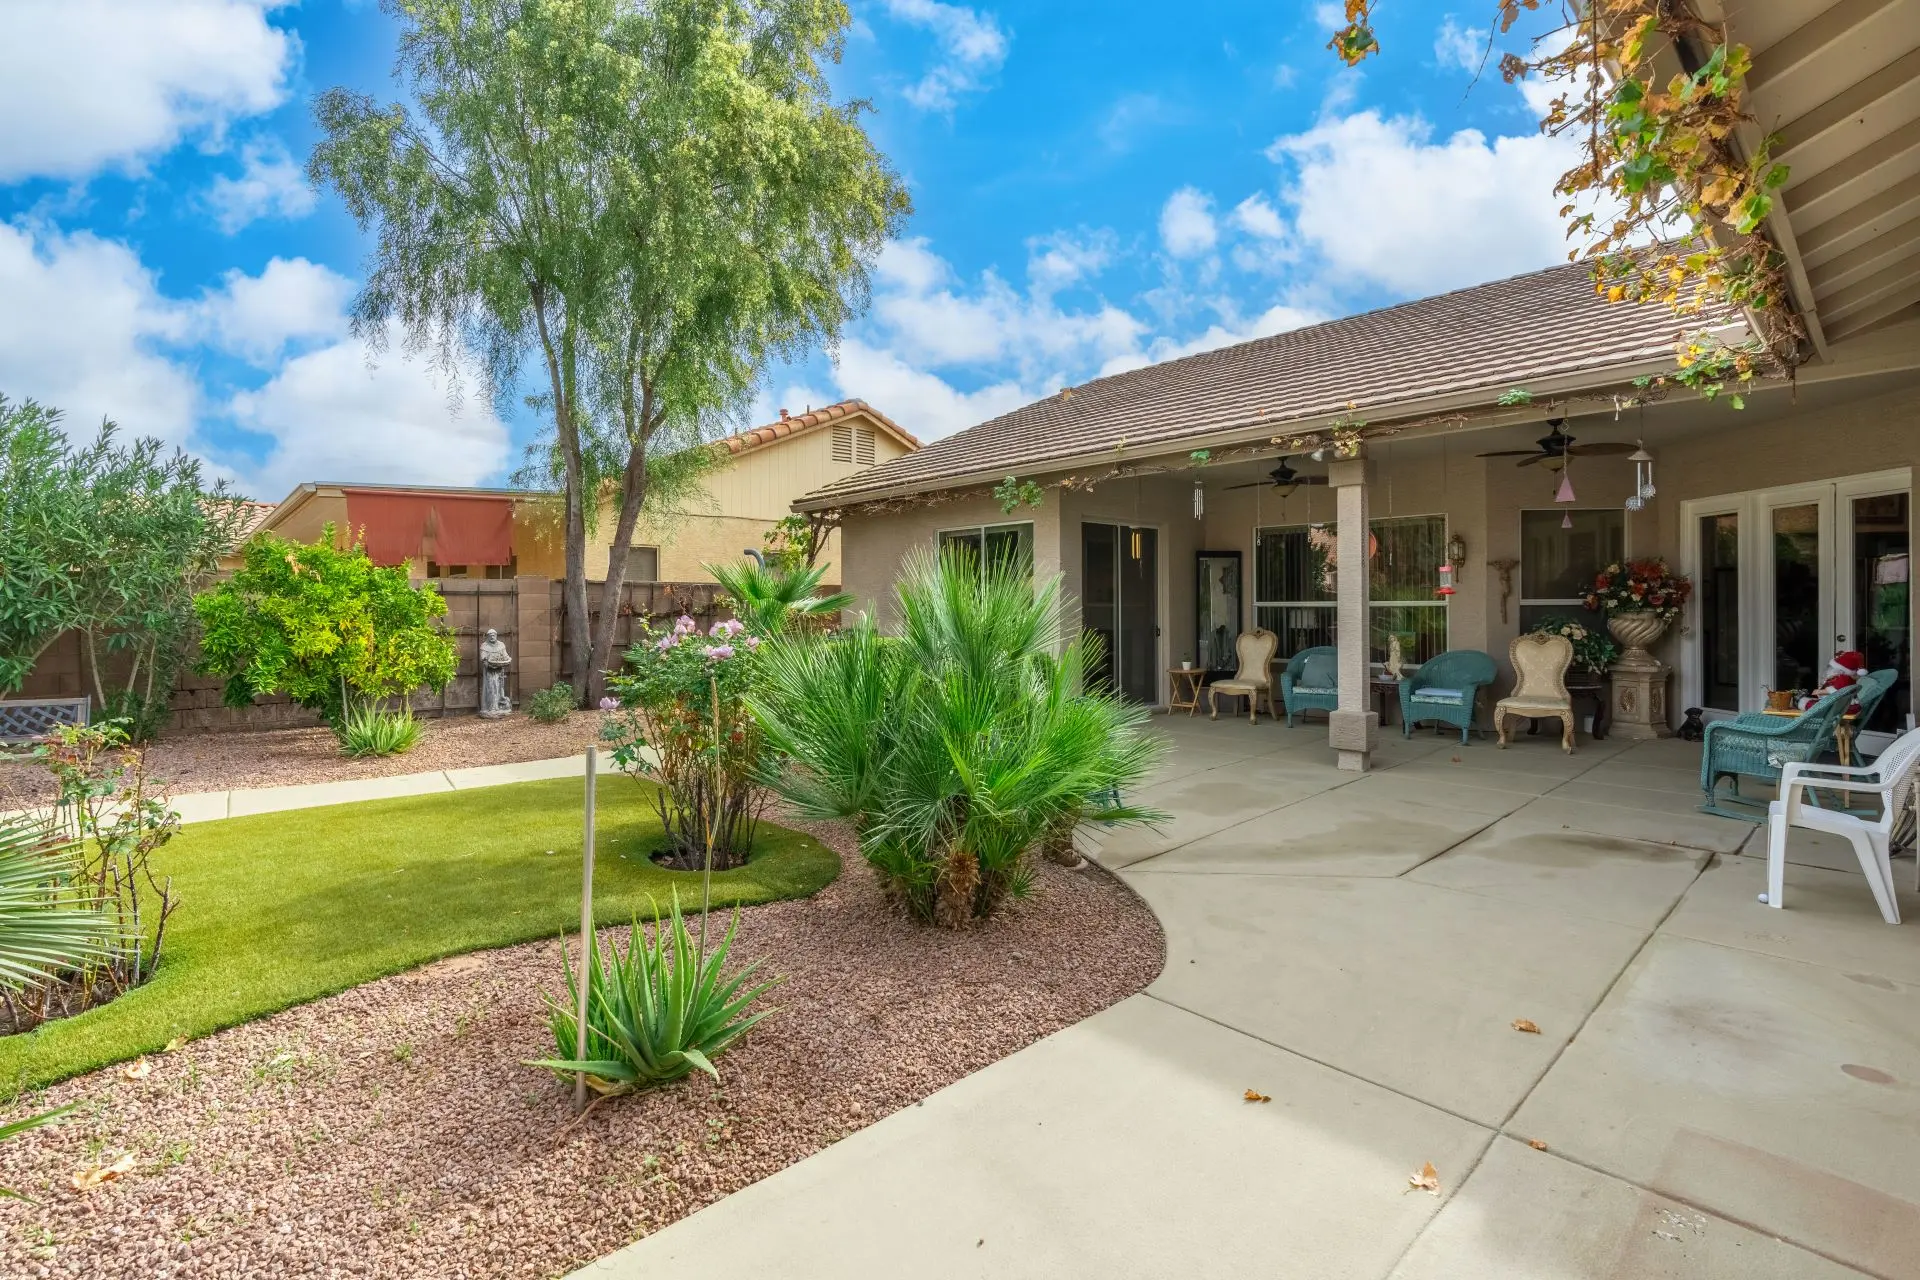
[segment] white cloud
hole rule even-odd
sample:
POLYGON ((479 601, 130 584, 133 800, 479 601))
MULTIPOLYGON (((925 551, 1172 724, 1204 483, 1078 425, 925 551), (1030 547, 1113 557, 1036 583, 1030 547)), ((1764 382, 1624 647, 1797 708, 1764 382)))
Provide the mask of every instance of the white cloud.
POLYGON ((114 419, 128 431, 185 445, 191 434, 199 402, 197 380, 163 353, 162 348, 186 337, 193 323, 189 308, 161 296, 152 275, 128 246, 83 232, 66 234, 52 228, 22 223, 0 227, 0 388, 11 399, 33 398, 66 412, 68 431, 78 438, 89 438, 103 417, 114 419))
POLYGON ((8 51, 0 80, 0 182, 40 177, 81 179, 109 166, 135 167, 192 133, 218 133, 231 121, 270 110, 284 101, 298 50, 298 39, 273 27, 265 17, 277 0, 9 0, 0 6, 0 47, 8 51))
POLYGON ((243 468, 243 487, 256 498, 278 499, 300 482, 327 479, 398 483, 475 484, 498 474, 509 462, 509 434, 478 390, 480 382, 470 369, 461 376, 467 394, 456 402, 449 397, 445 377, 420 357, 404 355, 398 331, 389 334, 388 349, 374 358, 360 341, 350 337, 291 359, 261 388, 235 395, 227 408, 237 425, 270 438, 274 445, 260 464, 243 468))
POLYGON ((1049 388, 1041 382, 1025 384, 1008 377, 970 391, 961 391, 936 375, 912 366, 894 352, 852 339, 843 342, 835 368, 835 380, 843 395, 867 400, 924 441, 940 438, 1027 404, 1048 393, 1049 388))
POLYGON ((1280 239, 1286 235, 1286 227, 1280 215, 1263 195, 1255 194, 1240 202, 1233 211, 1232 221, 1235 226, 1251 235, 1264 239, 1280 239))
POLYGON ((1296 238, 1323 263, 1323 275, 1334 282, 1377 285, 1406 296, 1421 296, 1544 267, 1565 259, 1565 241, 1552 186, 1575 157, 1573 142, 1537 135, 1488 139, 1477 130, 1463 130, 1440 142, 1433 141, 1431 126, 1417 117, 1385 117, 1372 110, 1321 122, 1305 133, 1279 138, 1268 151, 1271 158, 1290 164, 1296 173, 1284 192, 1296 238))
POLYGON ((1346 25, 1347 21, 1343 5, 1324 1, 1314 5, 1313 15, 1316 26, 1330 33, 1346 25))
POLYGON ((1487 53, 1489 30, 1469 27, 1461 28, 1450 13, 1436 34, 1434 49, 1435 60, 1444 68, 1453 68, 1469 73, 1478 72, 1487 53))
MULTIPOLYGON (((1248 319, 1236 316, 1230 299, 1217 299, 1214 305, 1228 318, 1211 325, 1200 334, 1185 340, 1163 337, 1153 342, 1138 363, 1143 364, 1175 359, 1323 322, 1331 317, 1316 309, 1287 305, 1274 305, 1248 319)), ((1115 362, 1102 373, 1118 372, 1135 365, 1115 362)))
POLYGON ((926 110, 947 111, 955 106, 960 95, 976 88, 1005 62, 1009 43, 994 14, 934 0, 885 0, 886 8, 895 19, 927 29, 935 36, 945 59, 903 92, 911 104, 926 110))
POLYGON ((206 197, 221 230, 232 235, 255 220, 272 216, 297 219, 313 211, 317 197, 301 171, 278 140, 249 142, 242 150, 240 175, 216 175, 206 197))
POLYGON ((1159 226, 1162 242, 1169 254, 1176 258, 1190 258, 1213 250, 1218 238, 1211 197, 1188 185, 1176 191, 1167 200, 1160 215, 1159 226))
POLYGON ((347 329, 345 309, 355 286, 346 277, 303 258, 286 259, 275 257, 257 277, 232 269, 225 274, 221 288, 208 294, 199 306, 199 318, 209 339, 218 347, 262 366, 272 363, 289 344, 304 339, 341 337, 347 329))

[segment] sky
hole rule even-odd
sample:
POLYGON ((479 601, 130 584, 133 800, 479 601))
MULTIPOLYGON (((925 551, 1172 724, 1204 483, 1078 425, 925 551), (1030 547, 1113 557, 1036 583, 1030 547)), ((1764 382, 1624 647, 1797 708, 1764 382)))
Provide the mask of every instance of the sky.
MULTIPOLYGON (((1527 30, 1503 35, 1476 82, 1493 0, 1399 0, 1379 7, 1382 55, 1347 70, 1324 47, 1340 6, 1330 3, 851 0, 853 20, 833 82, 837 98, 870 101, 867 129, 909 185, 916 212, 874 269, 871 305, 834 350, 771 369, 741 425, 847 398, 863 398, 924 439, 935 439, 1093 377, 1564 261, 1553 181, 1573 160, 1570 144, 1537 133, 1541 88, 1505 85, 1491 69, 1502 49, 1526 50, 1527 30)), ((347 323, 371 243, 334 196, 306 184, 314 95, 337 84, 392 100, 396 25, 372 0, 0 0, 0 47, 11 51, 0 85, 0 394, 62 408, 70 434, 89 438, 103 419, 190 450, 252 497, 275 502, 304 480, 504 484, 537 427, 517 394, 491 399, 472 375, 409 358, 399 332, 375 349, 347 323)))

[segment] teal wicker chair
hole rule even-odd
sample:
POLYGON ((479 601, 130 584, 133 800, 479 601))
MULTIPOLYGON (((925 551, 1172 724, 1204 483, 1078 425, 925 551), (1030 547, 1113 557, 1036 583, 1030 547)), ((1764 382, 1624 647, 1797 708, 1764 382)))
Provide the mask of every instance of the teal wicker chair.
POLYGON ((1853 688, 1829 694, 1796 718, 1749 712, 1707 725, 1702 745, 1701 765, 1702 811, 1757 824, 1766 821, 1769 799, 1748 799, 1740 794, 1740 779, 1749 777, 1777 784, 1787 763, 1811 763, 1833 748, 1835 726, 1855 700, 1853 688), (1731 779, 1731 791, 1723 795, 1717 789, 1721 779, 1731 779))
POLYGON ((1410 737, 1415 723, 1440 722, 1459 728, 1462 745, 1468 741, 1468 731, 1474 727, 1479 691, 1496 679, 1497 669, 1493 659, 1484 652, 1471 650, 1448 650, 1421 664, 1416 671, 1400 680, 1399 701, 1404 737, 1410 737))
POLYGON ((1856 689, 1856 704, 1859 710, 1857 724, 1864 728, 1872 718, 1879 704, 1898 681, 1899 673, 1895 667, 1874 671, 1862 678, 1856 689))
POLYGON ((1288 727, 1293 727, 1295 715, 1308 710, 1323 710, 1330 713, 1338 708, 1337 670, 1338 666, 1337 648, 1330 646, 1317 646, 1302 650, 1290 658, 1280 678, 1282 697, 1288 727))

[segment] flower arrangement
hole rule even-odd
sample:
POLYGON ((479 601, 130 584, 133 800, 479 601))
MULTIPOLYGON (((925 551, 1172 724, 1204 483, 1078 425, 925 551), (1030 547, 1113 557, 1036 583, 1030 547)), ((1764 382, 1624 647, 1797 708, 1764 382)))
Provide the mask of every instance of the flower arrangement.
POLYGON ((1565 636, 1573 646, 1573 665, 1577 668, 1584 668, 1598 674, 1604 672, 1619 656, 1619 648, 1604 629, 1587 625, 1571 617, 1558 617, 1543 620, 1531 628, 1531 633, 1565 636))
POLYGON ((612 745, 614 763, 632 776, 656 784, 654 803, 670 842, 668 865, 690 870, 703 866, 710 832, 715 870, 745 864, 763 800, 754 780, 762 749, 761 731, 744 704, 762 641, 738 621, 724 619, 702 632, 693 618, 682 615, 662 634, 643 622, 628 650, 623 671, 608 680, 612 696, 602 700, 602 739, 612 745))
POLYGON ((1588 609, 1603 609, 1609 612, 1648 612, 1669 623, 1678 616, 1691 593, 1692 585, 1685 576, 1673 573, 1664 559, 1654 558, 1610 564, 1596 576, 1592 589, 1585 594, 1584 603, 1588 609))

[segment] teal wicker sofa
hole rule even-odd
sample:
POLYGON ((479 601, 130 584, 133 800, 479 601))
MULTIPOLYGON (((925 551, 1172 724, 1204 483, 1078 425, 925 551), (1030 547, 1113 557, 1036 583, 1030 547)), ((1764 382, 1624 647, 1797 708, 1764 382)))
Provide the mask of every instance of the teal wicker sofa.
POLYGON ((1812 762, 1833 748, 1835 728, 1857 696, 1871 693, 1878 702, 1877 684, 1882 673, 1872 673, 1859 686, 1829 694, 1797 717, 1776 716, 1763 713, 1746 713, 1707 725, 1702 744, 1700 781, 1704 798, 1701 811, 1757 824, 1766 821, 1768 799, 1748 799, 1739 792, 1742 777, 1777 783, 1786 764, 1812 762), (1721 779, 1731 780, 1731 790, 1723 796, 1717 788, 1721 779))
POLYGON ((1293 727, 1295 715, 1308 710, 1322 710, 1330 713, 1338 708, 1337 665, 1337 649, 1332 646, 1317 646, 1301 650, 1290 658, 1280 678, 1282 698, 1288 727, 1293 727))
POLYGON ((1458 728, 1463 745, 1475 723, 1479 692, 1494 681, 1498 670, 1493 659, 1484 652, 1472 650, 1449 650, 1435 656, 1399 682, 1399 702, 1404 736, 1410 737, 1416 723, 1439 722, 1458 728))

